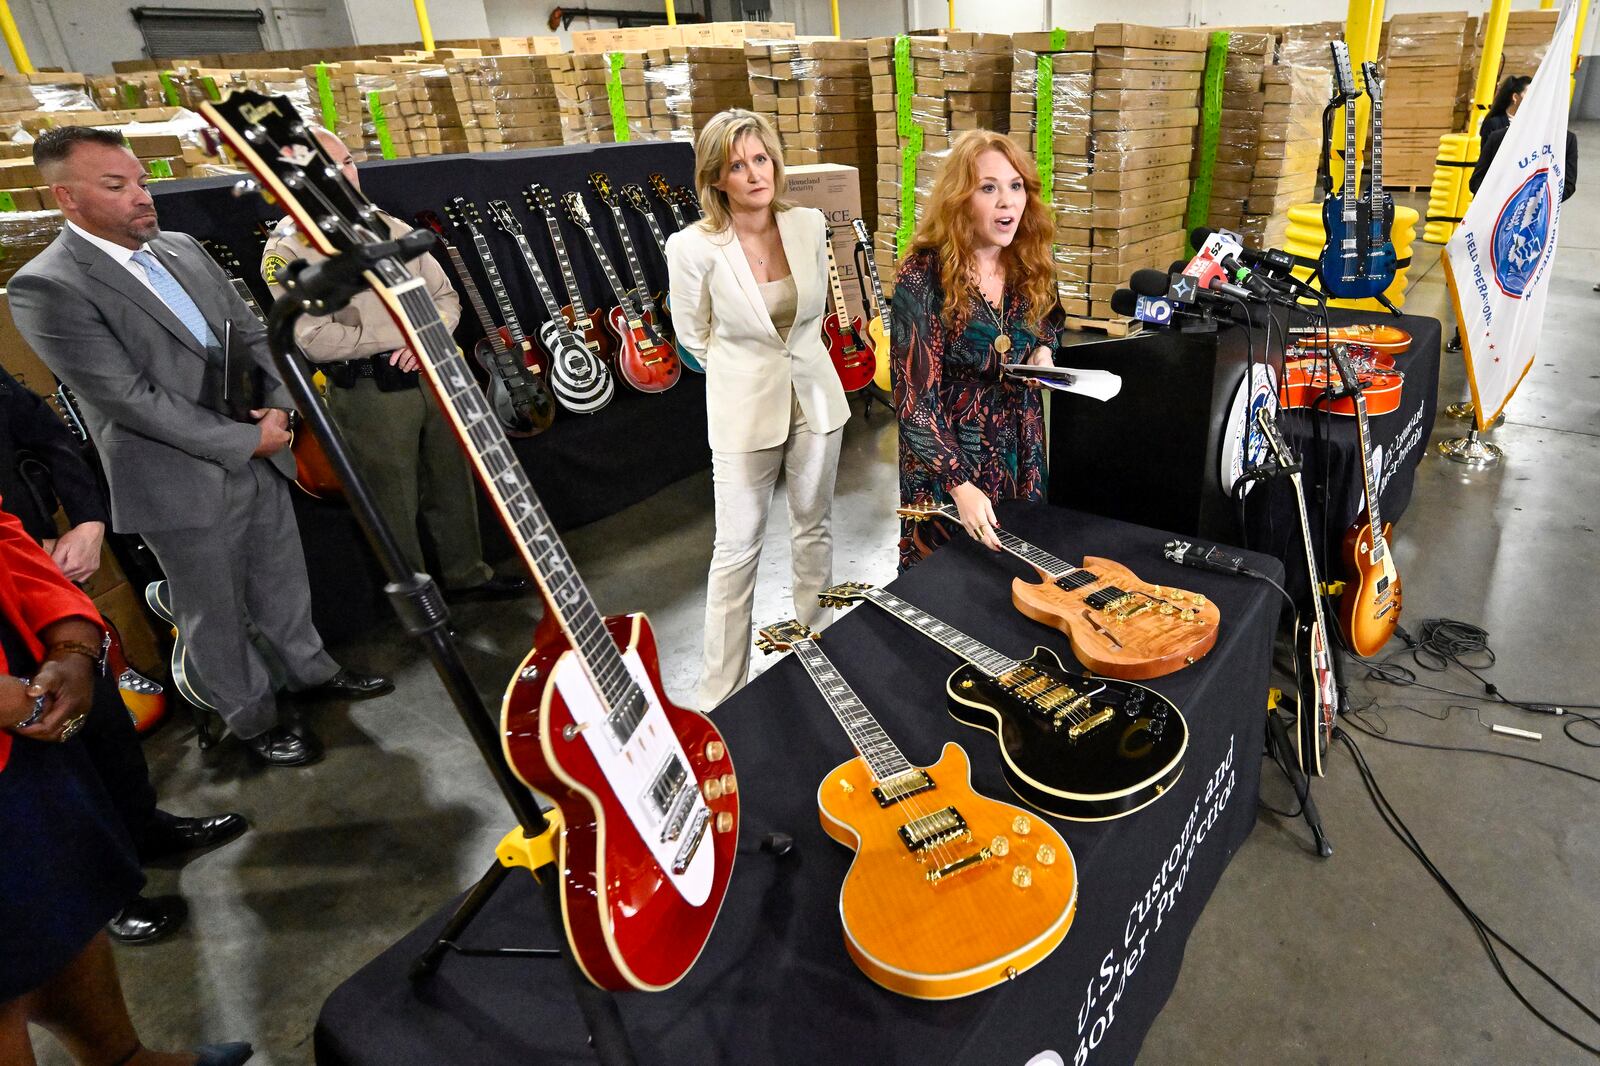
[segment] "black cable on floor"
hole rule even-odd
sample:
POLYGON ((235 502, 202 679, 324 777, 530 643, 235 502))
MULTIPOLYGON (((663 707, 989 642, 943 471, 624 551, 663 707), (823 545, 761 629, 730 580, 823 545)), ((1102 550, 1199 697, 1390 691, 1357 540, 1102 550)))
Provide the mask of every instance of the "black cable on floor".
POLYGON ((1587 1043, 1543 1013, 1529 1000, 1507 971, 1495 945, 1499 944, 1541 978, 1560 995, 1596 1023, 1600 1025, 1600 1016, 1485 922, 1468 904, 1428 856, 1417 839, 1384 794, 1363 754, 1342 727, 1335 730, 1334 737, 1348 749, 1370 798, 1384 823, 1414 856, 1468 921, 1499 978, 1525 1008, 1554 1032, 1593 1055, 1600 1057, 1600 1047, 1587 1043))
POLYGON ((1429 750, 1483 754, 1531 764, 1563 773, 1600 785, 1600 777, 1554 763, 1502 750, 1480 747, 1436 744, 1398 739, 1376 729, 1355 724, 1356 721, 1366 721, 1365 715, 1371 711, 1369 706, 1346 716, 1345 721, 1358 732, 1377 740, 1392 744, 1429 750))

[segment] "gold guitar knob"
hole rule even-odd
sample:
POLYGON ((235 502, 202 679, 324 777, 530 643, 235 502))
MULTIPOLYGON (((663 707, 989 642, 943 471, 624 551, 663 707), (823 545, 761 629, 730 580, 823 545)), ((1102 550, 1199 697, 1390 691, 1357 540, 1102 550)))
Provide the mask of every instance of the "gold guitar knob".
POLYGON ((1196 606, 1204 606, 1206 603, 1206 599, 1204 595, 1198 594, 1194 594, 1192 598, 1196 606))
POLYGON ((722 775, 721 780, 722 790, 725 795, 731 795, 735 794, 737 790, 737 786, 735 776, 731 773, 722 775))
POLYGON ((733 814, 730 812, 724 811, 717 814, 715 825, 717 832, 724 833, 731 831, 734 827, 735 822, 733 814))
POLYGON ((1170 604, 1162 604, 1158 609, 1159 614, 1166 616, 1170 616, 1176 614, 1176 609, 1170 604))
POLYGON ((1029 888, 1032 883, 1032 875, 1030 869, 1024 865, 1018 865, 1013 869, 1012 876, 1012 882, 1014 886, 1023 889, 1029 888))
POLYGON ((993 838, 990 847, 990 851, 993 856, 998 857, 1005 857, 1009 852, 1009 839, 1003 835, 998 835, 993 838))
POLYGON ((848 780, 840 779, 839 783, 843 792, 846 794, 852 794, 855 790, 852 784, 848 780))
POLYGON ((1189 609, 1184 609, 1181 613, 1180 617, 1183 622, 1192 622, 1195 617, 1193 610, 1189 609))
POLYGON ((1031 820, 1025 815, 1018 814, 1014 819, 1012 825, 1013 832, 1023 836, 1028 835, 1031 831, 1031 820))
POLYGON ((726 751, 725 745, 719 740, 713 740, 707 742, 704 749, 704 755, 707 760, 712 762, 716 762, 721 760, 725 757, 726 751))
POLYGON ((702 791, 704 796, 707 801, 713 801, 721 797, 723 793, 722 782, 717 778, 713 777, 705 780, 702 784, 702 791))
POLYGON ((1056 856, 1054 850, 1049 844, 1041 844, 1038 848, 1036 854, 1036 859, 1039 864, 1045 866, 1051 866, 1055 861, 1056 856))

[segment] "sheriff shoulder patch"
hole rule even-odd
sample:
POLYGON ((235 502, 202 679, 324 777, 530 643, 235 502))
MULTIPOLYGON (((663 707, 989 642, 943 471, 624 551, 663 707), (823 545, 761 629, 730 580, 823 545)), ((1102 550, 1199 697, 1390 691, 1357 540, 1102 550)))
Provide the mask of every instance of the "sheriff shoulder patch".
POLYGON ((261 271, 264 281, 270 285, 277 284, 279 272, 288 265, 288 261, 275 253, 266 257, 263 262, 261 271))

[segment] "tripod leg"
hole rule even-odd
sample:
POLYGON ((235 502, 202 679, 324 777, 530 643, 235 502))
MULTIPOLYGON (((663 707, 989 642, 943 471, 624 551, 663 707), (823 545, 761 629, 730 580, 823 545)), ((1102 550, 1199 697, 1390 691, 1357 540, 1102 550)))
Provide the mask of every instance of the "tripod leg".
POLYGON ((1385 293, 1380 293, 1376 295, 1375 299, 1393 315, 1398 317, 1402 316, 1403 312, 1391 302, 1385 293))
POLYGON ((1312 833, 1318 855, 1324 858, 1331 856, 1332 848, 1326 836, 1319 814, 1311 797, 1311 782, 1302 772, 1296 759, 1282 720, 1276 713, 1269 713, 1267 729, 1268 742, 1273 749, 1279 762, 1286 768, 1293 789, 1301 804, 1303 817, 1312 833))
POLYGON ((481 910, 507 875, 510 869, 496 860, 480 879, 447 922, 436 939, 413 963, 407 975, 413 983, 420 983, 432 977, 446 952, 481 910))
MULTIPOLYGON (((580 1011, 584 1019, 596 1057, 603 1066, 635 1066, 636 1060, 621 1019, 615 998, 611 993, 592 984, 579 967, 569 945, 563 940, 561 954, 562 964, 568 971, 580 1011)), ((559 930, 565 928, 560 903, 559 873, 552 867, 546 867, 541 885, 555 928, 559 930)))

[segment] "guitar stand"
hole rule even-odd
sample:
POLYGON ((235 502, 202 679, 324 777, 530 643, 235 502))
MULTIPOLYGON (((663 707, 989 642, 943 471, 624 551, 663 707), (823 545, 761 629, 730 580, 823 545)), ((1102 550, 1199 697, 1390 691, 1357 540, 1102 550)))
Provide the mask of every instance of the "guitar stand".
POLYGON ((1379 293, 1373 298, 1378 302, 1392 315, 1398 317, 1402 316, 1403 312, 1397 307, 1392 302, 1385 293, 1379 293))
POLYGON ((532 794, 514 775, 503 758, 496 723, 480 697, 448 629, 448 612, 439 588, 429 575, 412 572, 362 476, 355 468, 344 439, 315 392, 293 339, 293 325, 303 313, 326 315, 346 305, 352 296, 368 287, 362 275, 387 258, 411 259, 427 251, 435 240, 433 232, 421 229, 393 241, 368 245, 314 264, 299 261, 289 266, 284 284, 288 293, 274 305, 268 317, 268 344, 290 394, 323 446, 344 487, 346 497, 389 581, 385 589, 405 630, 422 642, 458 713, 519 824, 497 849, 497 860, 453 914, 441 935, 410 969, 413 982, 422 983, 435 972, 446 950, 475 956, 560 958, 565 965, 597 1059, 605 1066, 633 1066, 635 1060, 613 996, 585 979, 563 937, 556 948, 461 950, 453 942, 473 920, 514 865, 525 865, 541 883, 552 929, 564 929, 559 900, 559 877, 551 841, 560 827, 547 819, 532 794))

